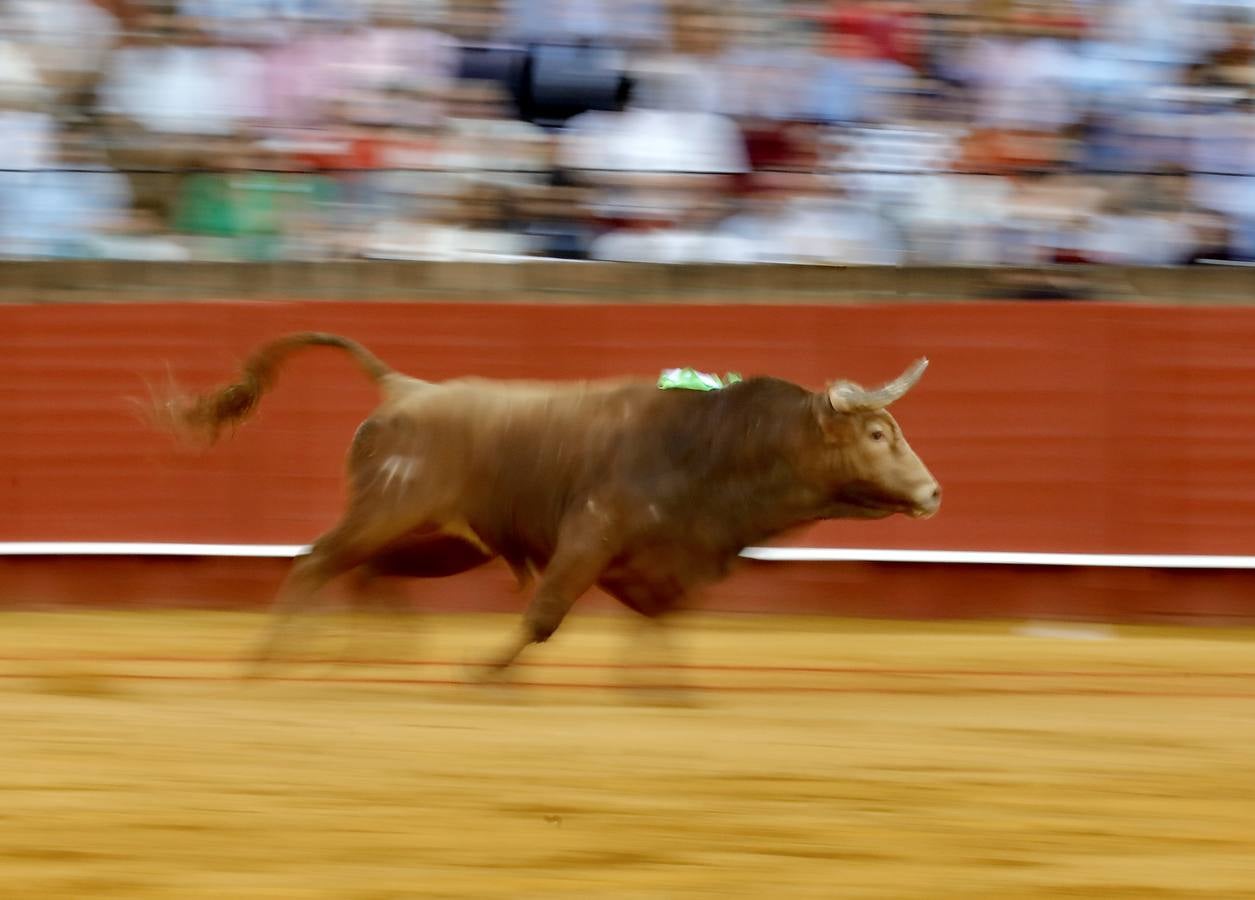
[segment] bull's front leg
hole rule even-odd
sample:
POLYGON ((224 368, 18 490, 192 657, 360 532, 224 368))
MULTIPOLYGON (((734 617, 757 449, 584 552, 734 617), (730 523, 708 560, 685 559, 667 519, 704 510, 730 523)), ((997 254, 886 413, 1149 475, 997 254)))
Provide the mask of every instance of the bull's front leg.
POLYGON ((636 617, 630 638, 623 646, 621 687, 625 689, 639 702, 649 705, 689 707, 697 706, 696 697, 685 673, 685 664, 674 640, 674 630, 667 614, 636 617))
POLYGON ((631 637, 623 645, 620 665, 623 676, 621 687, 628 689, 638 699, 653 705, 694 706, 696 699, 684 674, 686 667, 674 640, 676 635, 672 626, 676 613, 686 605, 686 593, 677 582, 642 579, 629 574, 603 586, 624 605, 638 614, 630 623, 631 637))
POLYGON ((489 662, 484 678, 499 677, 529 645, 546 642, 557 629, 577 600, 598 582, 605 568, 615 554, 617 545, 609 534, 604 520, 589 521, 591 513, 596 513, 596 506, 590 503, 584 514, 564 525, 555 553, 546 568, 533 598, 525 611, 521 629, 505 649, 489 662))

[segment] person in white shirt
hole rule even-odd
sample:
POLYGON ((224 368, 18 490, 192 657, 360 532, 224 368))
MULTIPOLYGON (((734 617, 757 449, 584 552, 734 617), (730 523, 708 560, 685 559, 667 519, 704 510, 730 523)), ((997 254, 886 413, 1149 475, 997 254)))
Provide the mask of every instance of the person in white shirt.
POLYGON ((170 43, 146 43, 121 48, 114 54, 101 91, 100 111, 108 115, 126 121, 153 135, 220 136, 232 135, 258 123, 264 113, 263 90, 265 68, 260 54, 244 48, 214 44, 193 22, 177 18, 163 22, 161 17, 151 17, 145 25, 161 27, 170 43))
POLYGON ((118 24, 114 17, 98 4, 89 0, 4 0, 8 30, 19 35, 41 77, 57 92, 65 96, 71 96, 89 87, 95 80, 118 36, 118 24))
POLYGON ((1186 217, 1135 209, 1121 198, 1113 198, 1099 213, 1092 217, 1082 232, 1081 246, 1087 258, 1094 263, 1133 266, 1158 266, 1179 264, 1194 246, 1194 233, 1186 217))
POLYGON ((30 48, 15 40, 6 37, 0 31, 0 109, 11 108, 35 109, 41 106, 52 94, 45 82, 34 55, 30 48))
POLYGON ((700 98, 683 90, 684 82, 671 82, 668 75, 655 72, 634 90, 632 102, 621 112, 588 112, 572 118, 559 141, 558 158, 561 166, 602 191, 595 208, 602 217, 670 221, 686 213, 694 198, 724 184, 730 176, 748 171, 749 165, 744 139, 735 122, 727 116, 698 109, 700 98))
POLYGON ((679 264, 733 264, 754 262, 757 248, 752 239, 725 230, 720 226, 728 210, 728 199, 713 193, 695 199, 690 209, 673 223, 659 227, 614 230, 597 238, 590 244, 590 258, 607 261, 679 264))
MULTIPOLYGON (((30 203, 29 190, 38 170, 48 167, 56 159, 57 145, 56 125, 52 116, 43 111, 38 100, 40 88, 38 81, 15 80, 7 82, 0 81, 0 147, 3 147, 4 171, 0 172, 0 255, 23 256, 28 250, 24 231, 26 210, 30 203)), ((4 69, 0 65, 0 77, 4 69)))
POLYGON ((126 212, 112 227, 89 236, 83 246, 86 253, 90 258, 155 262, 179 262, 191 260, 192 256, 187 246, 175 236, 165 231, 159 217, 150 210, 137 210, 126 212))
POLYGON ((723 223, 719 232, 741 238, 752 246, 752 261, 764 263, 895 265, 902 261, 902 241, 893 226, 870 206, 843 196, 836 185, 824 177, 801 173, 774 173, 757 178, 760 190, 752 197, 747 209, 723 223))
POLYGON ((1012 189, 1010 181, 1002 176, 943 172, 918 177, 916 196, 902 210, 902 220, 913 263, 992 264, 1000 258, 1000 236, 1010 213, 1012 189))
POLYGON ((516 261, 530 256, 540 242, 534 237, 507 228, 504 218, 503 195, 498 187, 485 182, 465 184, 459 193, 421 208, 416 206, 407 213, 388 217, 377 223, 364 236, 356 255, 372 259, 389 259, 500 262, 516 261))
POLYGON ((442 162, 451 171, 472 174, 479 180, 520 187, 537 183, 540 171, 550 154, 548 133, 540 127, 517 118, 505 91, 497 82, 464 80, 444 93, 443 141, 442 162))
POLYGON ((50 138, 55 149, 39 158, 28 156, 27 163, 34 163, 31 172, 5 173, 0 183, 6 186, 0 192, 0 253, 14 257, 82 257, 92 255, 89 248, 92 240, 117 226, 129 212, 132 197, 126 178, 104 165, 102 154, 93 146, 91 133, 72 129, 50 138))
POLYGON ((1023 26, 991 27, 990 33, 972 40, 965 55, 960 74, 975 91, 975 116, 978 123, 999 128, 1051 132, 1077 121, 1082 112, 1078 104, 1078 87, 1074 80, 1082 65, 1073 43, 1038 34, 1023 26))

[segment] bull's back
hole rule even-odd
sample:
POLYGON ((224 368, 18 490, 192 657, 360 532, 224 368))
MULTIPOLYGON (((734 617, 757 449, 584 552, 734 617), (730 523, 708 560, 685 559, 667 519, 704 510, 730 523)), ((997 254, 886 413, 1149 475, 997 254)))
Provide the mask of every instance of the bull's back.
POLYGON ((406 507, 420 506, 444 527, 469 527, 490 549, 507 556, 526 555, 543 562, 552 551, 559 524, 571 506, 585 502, 614 468, 614 460, 624 441, 629 441, 656 390, 649 382, 615 381, 572 383, 520 382, 468 378, 444 383, 400 382, 359 431, 349 463, 356 491, 386 495, 370 502, 397 502, 403 492, 406 507))

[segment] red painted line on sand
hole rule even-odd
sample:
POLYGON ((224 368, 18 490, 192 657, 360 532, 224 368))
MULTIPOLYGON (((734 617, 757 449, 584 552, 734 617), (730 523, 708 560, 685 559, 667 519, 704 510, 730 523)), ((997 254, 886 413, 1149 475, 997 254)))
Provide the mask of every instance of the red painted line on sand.
MULTIPOLYGON (((508 680, 499 685, 510 688, 552 688, 594 690, 676 690, 698 692, 802 694, 950 695, 968 694, 1020 696, 1077 696, 1255 700, 1255 692, 1136 690, 1109 688, 951 688, 932 690, 918 688, 823 685, 718 685, 714 684, 638 685, 604 682, 553 682, 508 680)), ((275 683, 457 687, 471 689, 483 687, 474 683, 452 679, 310 676, 275 676, 251 680, 237 676, 142 673, 100 673, 101 677, 123 680, 181 682, 237 682, 242 685, 257 686, 268 682, 275 683)), ((0 673, 0 680, 39 679, 39 673, 0 673)))
MULTIPOLYGON (((832 666, 787 666, 705 663, 636 663, 521 660, 512 664, 516 668, 588 669, 619 670, 652 670, 801 674, 986 677, 1013 678, 1113 678, 1172 679, 1255 678, 1255 672, 1245 671, 1217 672, 1165 671, 1046 670, 1039 671, 992 669, 832 666)), ((101 654, 75 655, 0 655, 0 662, 38 662, 61 663, 90 662, 124 662, 165 664, 245 664, 244 658, 180 656, 140 656, 101 654)), ((369 659, 348 658, 302 661, 306 664, 324 664, 384 667, 430 667, 473 668, 485 665, 474 661, 433 660, 369 659)))

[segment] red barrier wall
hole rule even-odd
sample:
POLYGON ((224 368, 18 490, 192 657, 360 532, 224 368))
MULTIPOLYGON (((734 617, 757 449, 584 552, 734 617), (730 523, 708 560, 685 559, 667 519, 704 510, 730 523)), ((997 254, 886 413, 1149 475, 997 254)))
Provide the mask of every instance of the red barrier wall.
POLYGON ((921 384, 894 409, 910 438, 946 489, 944 511, 933 520, 829 523, 804 535, 805 542, 846 546, 1091 552, 1248 554, 1255 545, 1255 309, 986 303, 847 307, 264 303, 179 303, 0 307, 0 504, 0 540, 135 540, 298 543, 310 540, 334 521, 342 494, 342 458, 353 430, 374 401, 373 390, 342 355, 318 348, 294 360, 254 421, 207 455, 185 452, 145 429, 127 402, 170 373, 188 386, 204 387, 231 377, 244 353, 285 330, 316 328, 356 337, 400 369, 433 379, 456 375, 566 377, 655 372, 671 364, 779 375, 814 386, 839 375, 870 382, 896 375, 913 357, 926 353, 934 362, 921 384))

